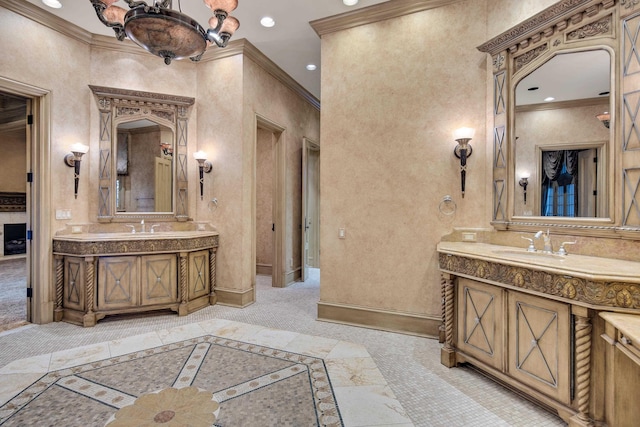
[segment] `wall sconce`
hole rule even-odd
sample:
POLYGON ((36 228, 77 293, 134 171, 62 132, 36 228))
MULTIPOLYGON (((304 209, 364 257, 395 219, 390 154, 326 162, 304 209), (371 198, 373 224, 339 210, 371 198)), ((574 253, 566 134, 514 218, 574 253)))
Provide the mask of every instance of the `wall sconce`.
POLYGON ((474 137, 475 131, 473 128, 459 128, 454 133, 454 139, 458 144, 454 150, 454 155, 460 159, 461 186, 462 194, 462 198, 464 198, 465 190, 466 168, 466 159, 472 155, 472 147, 468 142, 474 137))
POLYGON ((604 113, 596 115, 596 118, 601 121, 604 126, 608 129, 609 129, 610 125, 610 115, 608 112, 604 112, 604 113))
POLYGON ((173 148, 171 144, 167 143, 161 143, 160 146, 162 151, 165 156, 172 156, 173 154, 173 148))
POLYGON ((212 169, 212 163, 206 159, 207 155, 203 151, 199 151, 194 153, 194 158, 198 161, 199 167, 199 174, 200 192, 201 200, 203 200, 203 173, 210 173, 212 169))
POLYGON ((527 196, 528 177, 529 178, 528 176, 522 176, 520 180, 519 179, 519 184, 522 188, 523 187, 524 192, 523 195, 524 199, 524 203, 526 206, 527 196))
POLYGON ((74 196, 77 200, 78 188, 79 184, 80 168, 81 160, 82 156, 88 152, 89 147, 80 143, 76 143, 71 146, 71 153, 66 155, 64 159, 65 164, 70 167, 74 167, 74 196))

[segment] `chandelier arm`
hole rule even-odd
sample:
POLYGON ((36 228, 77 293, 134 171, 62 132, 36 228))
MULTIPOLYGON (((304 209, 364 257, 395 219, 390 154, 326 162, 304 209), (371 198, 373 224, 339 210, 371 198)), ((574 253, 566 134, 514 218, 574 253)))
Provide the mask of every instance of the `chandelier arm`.
POLYGON ((126 36, 123 26, 119 23, 115 23, 107 21, 104 17, 103 14, 107 7, 101 0, 90 0, 93 6, 99 19, 104 25, 113 29, 116 35, 117 41, 123 41, 126 36))

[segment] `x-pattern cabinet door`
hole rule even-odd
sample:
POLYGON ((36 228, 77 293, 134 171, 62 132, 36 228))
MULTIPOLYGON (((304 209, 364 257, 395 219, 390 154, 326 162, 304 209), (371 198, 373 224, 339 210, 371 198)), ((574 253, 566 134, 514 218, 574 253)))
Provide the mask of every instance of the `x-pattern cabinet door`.
POLYGON ((571 374, 570 365, 571 350, 570 335, 570 305, 543 298, 516 292, 509 292, 508 300, 510 337, 509 342, 509 358, 508 369, 509 375, 529 386, 566 404, 571 404, 570 387, 571 374))
POLYGON ((458 302, 457 323, 457 334, 456 347, 464 352, 497 369, 502 369, 505 345, 504 330, 504 290, 498 287, 485 284, 459 277, 457 293, 458 302))

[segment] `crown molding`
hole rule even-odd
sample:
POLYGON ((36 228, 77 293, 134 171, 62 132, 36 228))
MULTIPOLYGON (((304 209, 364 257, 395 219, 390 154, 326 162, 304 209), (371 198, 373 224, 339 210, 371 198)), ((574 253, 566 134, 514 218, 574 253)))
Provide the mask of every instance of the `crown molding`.
POLYGON ((64 35, 89 45, 92 41, 92 34, 76 25, 66 21, 47 11, 23 0, 0 0, 0 6, 10 11, 23 16, 40 24, 58 32, 64 35))
POLYGON ((422 11, 441 7, 456 3, 464 0, 395 0, 381 3, 334 16, 311 21, 310 24, 320 37, 327 34, 348 29, 355 27, 402 16, 422 11))
POLYGON ((296 81, 252 44, 246 39, 238 39, 230 42, 226 48, 218 49, 208 49, 200 62, 212 61, 237 55, 243 55, 254 62, 286 87, 287 87, 307 101, 316 109, 320 111, 320 101, 296 81))
POLYGON ((545 33, 553 34, 553 28, 560 23, 564 29, 567 25, 562 21, 570 21, 575 19, 579 14, 584 13, 589 16, 597 14, 600 6, 606 10, 616 5, 616 0, 562 0, 497 36, 477 47, 479 51, 494 55, 506 49, 511 49, 518 44, 525 40, 545 33))

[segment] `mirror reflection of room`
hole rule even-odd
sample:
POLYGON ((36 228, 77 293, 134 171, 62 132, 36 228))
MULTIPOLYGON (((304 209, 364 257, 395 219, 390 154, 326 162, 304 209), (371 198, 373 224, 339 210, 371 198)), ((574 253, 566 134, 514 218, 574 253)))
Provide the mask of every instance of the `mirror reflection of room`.
POLYGON ((168 127, 160 125, 148 120, 137 120, 119 124, 117 128, 116 167, 117 176, 116 181, 116 204, 118 212, 171 212, 173 187, 172 183, 173 165, 173 132, 168 127))
POLYGON ((541 184, 541 216, 592 217, 596 216, 598 202, 597 187, 597 149, 573 149, 571 150, 550 150, 541 152, 542 173, 541 184))
POLYGON ((557 54, 519 81, 516 87, 515 142, 515 184, 514 214, 518 216, 607 217, 606 148, 610 138, 609 124, 597 117, 610 111, 611 61, 609 51, 602 49, 588 51, 557 54), (528 176, 527 199, 526 204, 518 182, 524 176, 528 176), (585 75, 584 79, 575 79, 576 70, 585 75))

